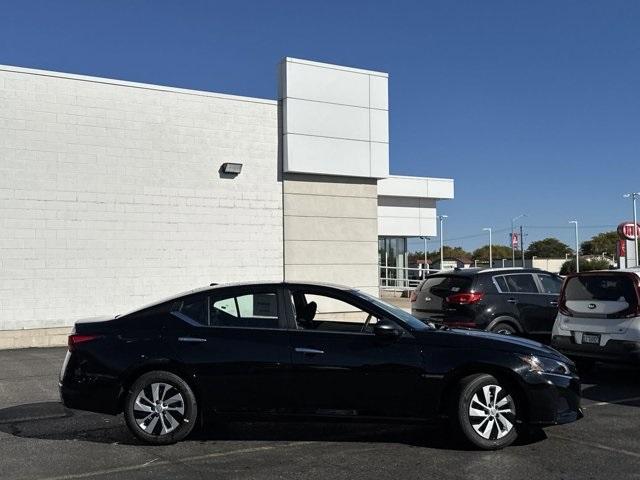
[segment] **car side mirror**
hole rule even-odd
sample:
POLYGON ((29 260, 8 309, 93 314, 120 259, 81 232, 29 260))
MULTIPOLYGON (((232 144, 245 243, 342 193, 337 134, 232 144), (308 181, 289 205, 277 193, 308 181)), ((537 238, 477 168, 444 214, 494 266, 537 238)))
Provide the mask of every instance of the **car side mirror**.
POLYGON ((394 324, 388 321, 382 320, 373 326, 373 332, 377 337, 385 339, 396 339, 402 335, 402 331, 394 324))

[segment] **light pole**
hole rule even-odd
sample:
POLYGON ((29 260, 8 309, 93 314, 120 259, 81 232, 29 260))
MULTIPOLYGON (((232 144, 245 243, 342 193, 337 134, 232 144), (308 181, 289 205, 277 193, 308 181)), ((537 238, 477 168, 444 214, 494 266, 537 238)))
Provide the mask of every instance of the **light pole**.
POLYGON ((423 270, 426 270, 427 273, 424 275, 428 274, 428 263, 427 244, 429 237, 424 236, 426 237, 419 237, 423 239, 424 243, 424 263, 423 270))
POLYGON ((575 232, 576 252, 575 250, 576 256, 576 273, 579 273, 579 245, 578 226, 578 222, 577 220, 573 220, 568 222, 569 223, 573 223, 575 226, 575 232))
POLYGON ((631 198, 633 205, 633 213, 634 233, 635 255, 635 267, 640 265, 638 257, 639 248, 638 247, 638 235, 637 218, 636 203, 636 199, 640 196, 640 192, 634 192, 628 193, 623 195, 624 198, 631 198))
POLYGON ((483 231, 488 231, 489 233, 489 268, 493 268, 492 257, 492 230, 490 227, 487 227, 483 228, 483 231))
POLYGON ((525 214, 520 214, 512 219, 511 222, 511 235, 512 257, 512 267, 515 267, 515 249, 514 241, 515 230, 514 232, 515 227, 514 225, 516 220, 526 216, 525 214))
POLYGON ((440 223, 440 270, 443 270, 444 258, 444 241, 443 243, 444 233, 443 228, 444 220, 449 217, 446 215, 440 215, 438 216, 440 223))

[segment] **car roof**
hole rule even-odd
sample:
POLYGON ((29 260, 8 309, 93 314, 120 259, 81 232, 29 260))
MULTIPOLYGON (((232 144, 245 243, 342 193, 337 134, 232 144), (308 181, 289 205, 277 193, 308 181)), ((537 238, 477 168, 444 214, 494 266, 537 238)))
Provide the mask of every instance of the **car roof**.
POLYGON ((448 275, 469 276, 473 276, 477 274, 492 273, 550 273, 543 270, 535 268, 509 267, 504 268, 467 268, 447 270, 439 272, 430 275, 428 276, 448 275))

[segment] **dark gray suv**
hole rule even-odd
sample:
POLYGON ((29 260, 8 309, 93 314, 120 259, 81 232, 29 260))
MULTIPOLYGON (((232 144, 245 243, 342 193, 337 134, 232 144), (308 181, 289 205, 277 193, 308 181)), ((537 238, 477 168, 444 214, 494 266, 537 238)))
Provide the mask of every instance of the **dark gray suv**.
POLYGON ((427 320, 453 327, 468 327, 506 334, 550 337, 558 306, 558 300, 563 280, 559 275, 537 269, 509 268, 499 269, 458 269, 430 275, 412 292, 411 299, 412 315, 420 319, 427 320))

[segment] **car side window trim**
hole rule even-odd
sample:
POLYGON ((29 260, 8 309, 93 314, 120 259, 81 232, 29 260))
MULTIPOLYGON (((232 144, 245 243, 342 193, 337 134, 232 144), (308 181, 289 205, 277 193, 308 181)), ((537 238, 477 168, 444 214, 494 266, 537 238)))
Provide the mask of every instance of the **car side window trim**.
POLYGON ((493 281, 497 288, 500 293, 510 294, 529 295, 543 295, 545 294, 540 287, 538 279, 536 274, 528 272, 523 272, 521 273, 509 273, 504 275, 494 276, 493 281), (506 276, 517 276, 515 275, 521 276, 528 275, 533 277, 534 284, 535 284, 538 291, 536 292, 513 292, 509 291, 505 292, 501 290, 495 279, 497 277, 504 277, 506 282, 506 276))
POLYGON ((287 323, 286 328, 288 331, 309 333, 326 334, 361 335, 362 336, 375 336, 374 332, 358 332, 336 331, 305 329, 299 329, 294 314, 295 308, 293 304, 293 294, 300 291, 314 295, 326 296, 352 305, 380 320, 390 321, 403 332, 403 337, 411 335, 407 328, 396 320, 366 307, 356 298, 351 297, 347 294, 341 295, 340 292, 329 291, 321 288, 286 288, 284 293, 285 301, 288 307, 286 311, 287 315, 287 323))
POLYGON ((181 299, 175 303, 170 313, 180 320, 184 321, 190 325, 197 327, 211 329, 230 329, 253 330, 266 330, 270 331, 279 330, 287 330, 288 326, 285 316, 284 302, 282 300, 282 288, 277 285, 272 288, 266 287, 251 288, 247 287, 243 288, 228 288, 210 291, 203 295, 201 293, 199 296, 206 298, 207 310, 207 324, 202 324, 194 320, 180 311, 185 301, 195 297, 188 297, 181 299), (217 298, 233 298, 235 307, 239 315, 239 307, 237 299, 239 296, 248 295, 260 294, 271 293, 276 294, 277 316, 277 326, 272 327, 233 325, 211 325, 211 306, 213 301, 217 298))

